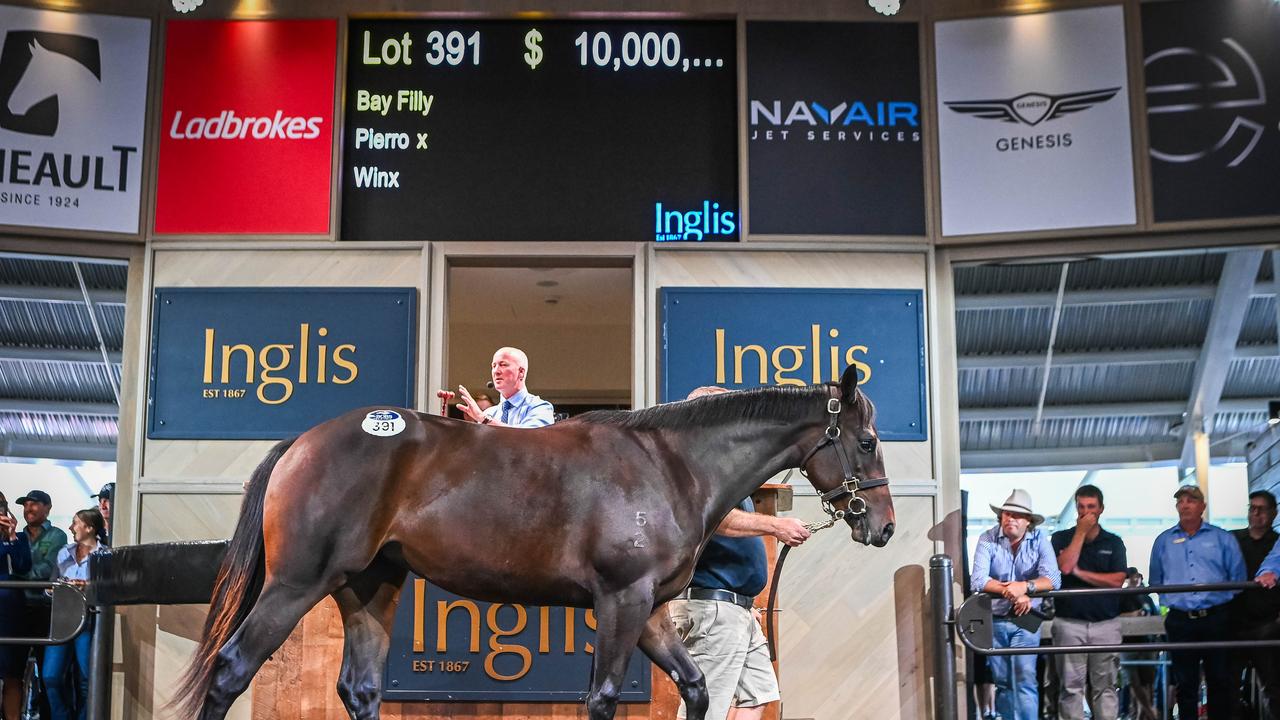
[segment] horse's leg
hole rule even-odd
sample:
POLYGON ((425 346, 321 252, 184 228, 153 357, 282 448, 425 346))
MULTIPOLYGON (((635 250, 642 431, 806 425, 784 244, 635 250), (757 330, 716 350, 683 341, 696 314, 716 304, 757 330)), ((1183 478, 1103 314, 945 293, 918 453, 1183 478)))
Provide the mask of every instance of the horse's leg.
POLYGON ((218 653, 212 681, 199 716, 200 720, 222 720, 235 700, 246 689, 259 668, 275 650, 280 647, 305 614, 331 589, 317 584, 299 591, 296 585, 288 586, 268 579, 254 606, 240 626, 218 653))
POLYGON ((692 658, 676 632, 665 605, 662 605, 652 614, 645 625, 639 641, 639 647, 658 667, 673 679, 685 704, 686 710, 686 720, 703 720, 709 703, 704 675, 692 658))
POLYGON ((597 639, 593 665, 591 688, 587 698, 587 705, 590 720, 613 720, 627 665, 649 617, 653 612, 654 593, 651 587, 632 586, 613 593, 601 592, 595 593, 595 612, 597 619, 597 639))
POLYGON ((406 569, 380 556, 371 566, 333 594, 342 614, 345 636, 343 662, 336 689, 352 719, 371 720, 379 717, 381 686, 392 625, 400 591, 406 576, 406 569))

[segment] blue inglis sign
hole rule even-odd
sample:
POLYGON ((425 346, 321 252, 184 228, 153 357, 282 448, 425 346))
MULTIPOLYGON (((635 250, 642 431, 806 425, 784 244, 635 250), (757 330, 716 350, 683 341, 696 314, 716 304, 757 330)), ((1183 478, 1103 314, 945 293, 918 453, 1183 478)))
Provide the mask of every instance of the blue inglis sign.
POLYGON ((149 391, 148 437, 162 439, 277 439, 294 435, 346 411, 367 405, 413 406, 416 323, 416 288, 160 288, 155 291, 149 391))
POLYGON ((732 389, 779 385, 804 385, 838 380, 845 366, 857 367, 861 389, 877 404, 877 428, 884 440, 910 441, 927 440, 927 419, 922 294, 919 290, 760 289, 749 288, 668 288, 661 290, 662 316, 661 400, 682 400, 696 386, 717 385, 732 389))

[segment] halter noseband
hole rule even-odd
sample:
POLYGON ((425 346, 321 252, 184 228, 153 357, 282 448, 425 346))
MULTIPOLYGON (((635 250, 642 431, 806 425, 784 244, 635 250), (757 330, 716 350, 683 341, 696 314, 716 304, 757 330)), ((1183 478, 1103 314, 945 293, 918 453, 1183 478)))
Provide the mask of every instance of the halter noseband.
POLYGON ((839 422, 841 403, 838 397, 828 398, 826 410, 829 416, 829 422, 822 437, 801 461, 799 469, 801 476, 810 479, 805 467, 818 451, 828 445, 833 448, 842 467, 843 479, 841 485, 820 495, 821 507, 830 517, 833 522, 844 519, 845 515, 864 515, 867 510, 867 502, 856 492, 886 485, 890 482, 887 477, 872 479, 861 479, 856 476, 844 446, 839 440, 841 433, 839 422), (836 510, 832 503, 846 495, 851 496, 846 510, 836 510), (858 501, 858 508, 854 509, 854 501, 858 501))

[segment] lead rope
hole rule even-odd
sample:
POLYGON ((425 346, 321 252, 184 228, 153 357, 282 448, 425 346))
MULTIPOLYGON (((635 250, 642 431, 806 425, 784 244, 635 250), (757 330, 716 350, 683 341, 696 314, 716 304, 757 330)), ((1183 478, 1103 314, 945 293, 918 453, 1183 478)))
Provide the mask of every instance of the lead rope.
MULTIPOLYGON (((775 620, 777 591, 784 562, 792 546, 784 544, 776 562, 770 588, 766 613, 766 630, 771 662, 777 662, 777 655, 775 637, 775 620)), ((812 534, 831 527, 838 521, 843 519, 844 511, 838 511, 823 522, 814 522, 806 523, 805 527, 812 534)))

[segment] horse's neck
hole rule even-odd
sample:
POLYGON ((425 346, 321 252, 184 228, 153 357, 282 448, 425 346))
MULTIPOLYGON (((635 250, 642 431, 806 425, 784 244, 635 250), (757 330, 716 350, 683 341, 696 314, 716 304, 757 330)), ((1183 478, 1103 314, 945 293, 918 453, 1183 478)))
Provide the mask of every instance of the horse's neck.
POLYGON ((783 470, 797 465, 803 453, 802 443, 807 436, 815 433, 819 427, 816 420, 813 426, 793 424, 782 426, 762 421, 746 423, 736 421, 709 425, 680 433, 686 452, 687 463, 696 481, 706 495, 705 505, 714 521, 720 518, 771 477, 783 470))

